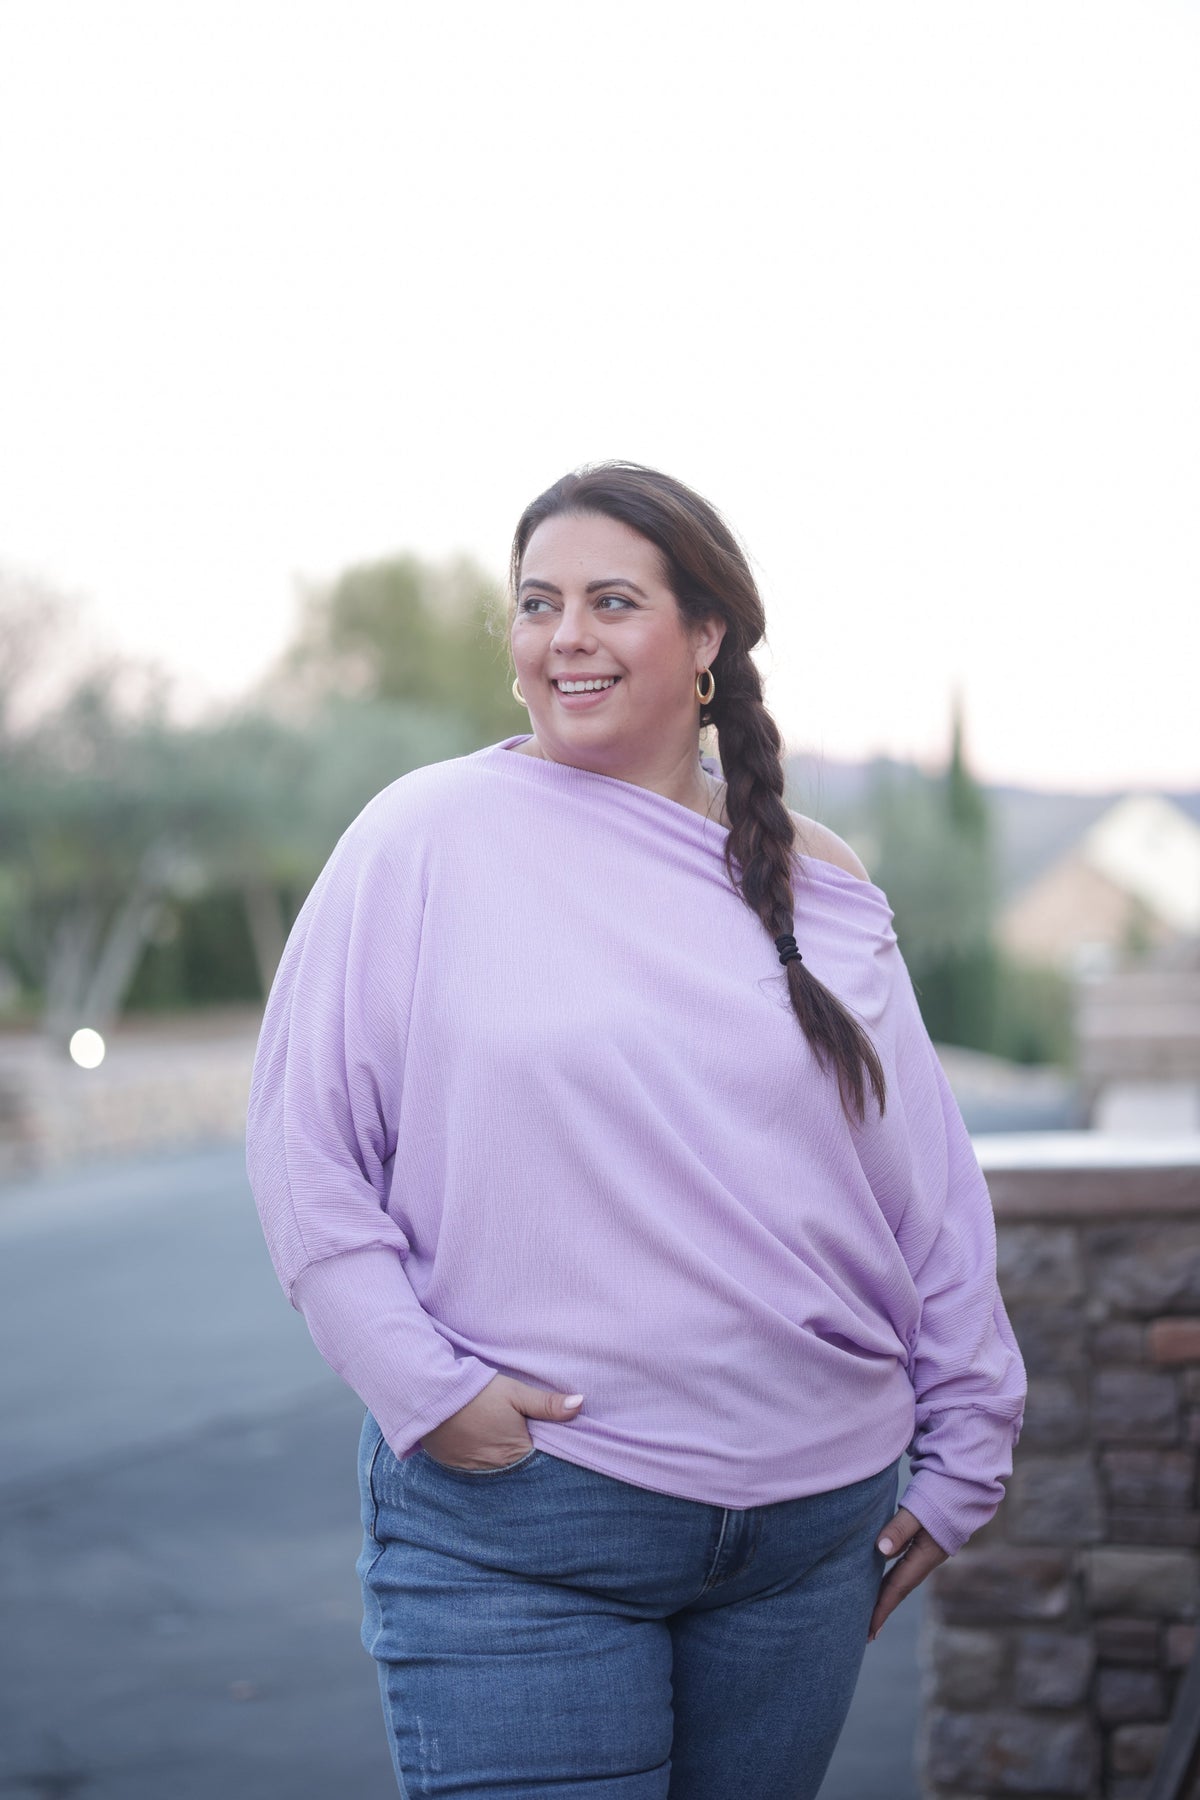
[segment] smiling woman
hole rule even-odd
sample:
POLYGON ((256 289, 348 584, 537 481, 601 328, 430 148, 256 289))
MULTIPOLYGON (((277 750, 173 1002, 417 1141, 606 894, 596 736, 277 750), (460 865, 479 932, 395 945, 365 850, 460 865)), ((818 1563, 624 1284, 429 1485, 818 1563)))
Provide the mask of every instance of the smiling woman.
POLYGON ((730 879, 780 949, 788 945, 789 993, 798 1020, 815 1051, 835 1072, 845 1100, 862 1117, 867 1083, 881 1109, 886 1102, 883 1075, 870 1037, 828 988, 806 968, 793 936, 793 857, 797 845, 796 822, 784 804, 781 736, 763 701, 761 680, 749 653, 766 632, 762 603, 744 555, 716 510, 682 484, 638 464, 608 463, 565 477, 526 508, 515 533, 510 565, 510 643, 518 678, 513 690, 529 708, 534 729, 525 753, 587 767, 653 790, 708 815, 717 797, 697 755, 697 719, 717 726, 726 781, 720 796, 722 821, 730 827, 724 855, 730 879), (590 677, 609 684, 578 694, 590 677))
POLYGON ((996 1285, 991 1205, 971 1145, 921 1021, 883 895, 844 846, 785 808, 779 739, 750 652, 764 632, 763 610, 744 554, 715 510, 679 482, 634 464, 606 464, 560 480, 522 514, 511 554, 510 649, 532 731, 402 777, 351 823, 295 924, 264 1018, 247 1126, 250 1174, 277 1272, 322 1352, 366 1404, 359 1456, 364 1646, 376 1660, 391 1753, 402 1793, 498 1800, 526 1793, 624 1800, 812 1800, 833 1753, 867 1645, 899 1602, 995 1512, 1022 1414, 1024 1370, 996 1285), (718 732, 723 783, 702 766, 703 725, 718 732), (897 1508, 899 1457, 907 1447, 913 1475, 897 1508))
POLYGON ((710 800, 696 753, 696 681, 715 659, 726 627, 715 617, 691 625, 682 618, 656 546, 623 522, 595 511, 552 515, 534 529, 523 558, 510 642, 522 698, 530 710, 537 753, 568 764, 584 754, 591 768, 650 787, 688 805, 710 800))

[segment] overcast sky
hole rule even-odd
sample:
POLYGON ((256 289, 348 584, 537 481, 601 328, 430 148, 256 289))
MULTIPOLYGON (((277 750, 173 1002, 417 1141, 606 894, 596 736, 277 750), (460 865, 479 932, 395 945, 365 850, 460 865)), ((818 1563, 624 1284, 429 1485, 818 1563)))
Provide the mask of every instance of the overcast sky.
POLYGON ((769 609, 768 696, 790 744, 834 757, 942 753, 954 684, 965 693, 971 754, 982 774, 1045 786, 1200 785, 1197 600, 1200 572, 1200 8, 1193 4, 999 3, 655 4, 370 4, 363 0, 0 1, 0 557, 87 595, 98 630, 178 671, 193 702, 242 690, 277 652, 292 624, 296 582, 390 550, 468 551, 500 574, 517 513, 567 467, 614 454, 663 466, 715 500, 751 550, 769 609))

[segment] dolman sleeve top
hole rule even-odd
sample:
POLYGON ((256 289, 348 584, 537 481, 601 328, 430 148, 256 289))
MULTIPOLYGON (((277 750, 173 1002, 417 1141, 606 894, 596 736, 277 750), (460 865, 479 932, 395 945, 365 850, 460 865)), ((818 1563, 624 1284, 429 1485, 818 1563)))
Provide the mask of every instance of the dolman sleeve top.
POLYGON ((807 965, 863 1022, 879 1052, 888 1084, 887 1112, 851 1122, 797 1022, 772 940, 728 880, 722 825, 624 780, 512 752, 521 736, 406 774, 370 803, 341 838, 294 926, 266 1009, 248 1109, 248 1170, 277 1276, 325 1358, 370 1409, 398 1458, 502 1373, 545 1389, 587 1396, 573 1422, 528 1421, 531 1441, 543 1451, 655 1491, 741 1509, 835 1488, 874 1474, 908 1448, 912 1478, 901 1500, 951 1554, 995 1511, 1021 1423, 1026 1378, 997 1286, 992 1206, 971 1143, 919 1014, 882 891, 819 858, 795 858, 796 932, 807 965))

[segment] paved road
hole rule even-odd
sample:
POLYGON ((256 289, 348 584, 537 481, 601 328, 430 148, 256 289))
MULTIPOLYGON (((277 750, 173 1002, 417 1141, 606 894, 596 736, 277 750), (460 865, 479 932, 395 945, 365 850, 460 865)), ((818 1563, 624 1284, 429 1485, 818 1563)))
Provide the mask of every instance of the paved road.
MULTIPOLYGON (((362 1407, 323 1363, 275 1283, 237 1151, 220 1150, 110 1165, 0 1187, 0 1611, 0 1794, 43 1800, 395 1800, 372 1665, 358 1642, 360 1602, 353 1566, 359 1538, 354 1463, 362 1407)), ((910 1763, 916 1711, 919 1594, 903 1606, 868 1653, 863 1678, 821 1800, 918 1800, 910 1763)))

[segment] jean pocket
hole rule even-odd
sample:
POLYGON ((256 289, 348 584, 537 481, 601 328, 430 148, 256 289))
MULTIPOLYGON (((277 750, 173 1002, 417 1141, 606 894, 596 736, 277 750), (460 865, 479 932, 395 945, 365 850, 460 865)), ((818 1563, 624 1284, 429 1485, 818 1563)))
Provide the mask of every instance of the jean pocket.
POLYGON ((425 1463, 442 1473, 463 1478, 470 1481, 500 1477, 526 1466, 545 1454, 535 1446, 519 1458, 509 1463, 488 1468, 476 1469, 446 1464, 433 1457, 423 1446, 418 1446, 418 1453, 425 1463))

